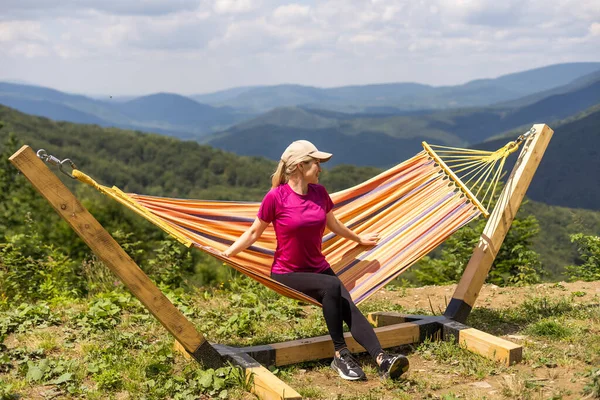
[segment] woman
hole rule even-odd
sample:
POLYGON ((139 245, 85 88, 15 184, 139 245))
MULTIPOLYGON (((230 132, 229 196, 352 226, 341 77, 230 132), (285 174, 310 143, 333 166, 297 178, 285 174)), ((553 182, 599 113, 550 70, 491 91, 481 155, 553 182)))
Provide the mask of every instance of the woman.
POLYGON ((332 154, 319 151, 313 144, 305 140, 292 142, 283 153, 276 172, 272 178, 272 189, 265 195, 253 225, 220 255, 229 258, 246 249, 258 239, 269 224, 273 223, 277 239, 277 246, 271 271, 271 278, 307 295, 321 303, 325 320, 334 345, 335 353, 331 366, 343 378, 349 380, 367 379, 365 374, 346 346, 343 334, 343 322, 347 323, 353 337, 365 348, 377 363, 381 377, 397 378, 408 369, 408 359, 401 355, 391 355, 384 352, 372 327, 353 302, 349 293, 331 268, 321 251, 321 243, 325 226, 338 235, 366 246, 375 245, 379 239, 377 233, 358 235, 342 224, 332 213, 333 204, 325 188, 317 183, 321 172, 320 163, 328 161, 332 154))

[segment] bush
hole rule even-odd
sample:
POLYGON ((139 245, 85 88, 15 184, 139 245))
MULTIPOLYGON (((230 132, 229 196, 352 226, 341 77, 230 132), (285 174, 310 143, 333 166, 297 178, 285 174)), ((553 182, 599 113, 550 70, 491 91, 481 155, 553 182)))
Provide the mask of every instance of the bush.
POLYGON ((586 235, 579 233, 570 236, 571 242, 576 244, 581 262, 581 264, 577 265, 567 266, 566 269, 570 279, 573 281, 577 280, 590 281, 600 280, 600 236, 586 235))
MULTIPOLYGON (((532 248, 532 240, 539 231, 538 221, 531 215, 524 217, 517 215, 498 253, 486 281, 501 286, 532 284, 539 282, 542 268, 539 256, 532 248)), ((458 281, 462 275, 484 228, 487 221, 482 219, 474 223, 466 226, 459 230, 444 243, 438 256, 424 257, 417 265, 414 271, 415 276, 418 282, 423 285, 436 285, 454 283, 458 281)))
POLYGON ((57 297, 78 297, 86 292, 84 279, 78 265, 61 251, 53 246, 42 242, 41 238, 35 231, 29 234, 19 234, 6 238, 7 242, 0 244, 0 299, 5 305, 18 304, 24 301, 46 300, 57 297))

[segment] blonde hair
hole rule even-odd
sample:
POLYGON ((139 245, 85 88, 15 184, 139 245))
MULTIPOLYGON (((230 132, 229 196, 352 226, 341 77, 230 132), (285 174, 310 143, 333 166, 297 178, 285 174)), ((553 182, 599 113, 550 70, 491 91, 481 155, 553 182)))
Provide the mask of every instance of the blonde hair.
POLYGON ((297 165, 302 162, 307 162, 313 160, 313 158, 309 156, 306 156, 288 166, 283 160, 280 160, 278 166, 276 170, 272 176, 272 189, 280 185, 288 182, 289 178, 297 169, 297 165))

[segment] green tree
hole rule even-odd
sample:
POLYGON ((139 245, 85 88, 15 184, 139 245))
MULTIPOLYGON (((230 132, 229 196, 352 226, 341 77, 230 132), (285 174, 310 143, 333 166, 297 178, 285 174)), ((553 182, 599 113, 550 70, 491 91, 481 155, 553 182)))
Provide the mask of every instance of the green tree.
POLYGON ((575 281, 576 280, 591 281, 600 280, 600 236, 586 235, 579 233, 570 236, 571 242, 576 244, 579 254, 581 264, 568 266, 566 268, 568 274, 571 280, 575 281))

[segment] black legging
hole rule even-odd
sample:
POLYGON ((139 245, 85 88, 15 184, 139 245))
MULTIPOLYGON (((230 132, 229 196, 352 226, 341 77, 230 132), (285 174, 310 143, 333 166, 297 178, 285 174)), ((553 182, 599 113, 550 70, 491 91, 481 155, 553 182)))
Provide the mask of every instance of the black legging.
POLYGON ((318 301, 322 304, 323 314, 336 351, 343 349, 346 345, 343 334, 343 321, 347 324, 355 340, 368 351, 374 359, 383 351, 379 341, 371 325, 353 302, 349 293, 333 270, 330 268, 320 273, 311 273, 299 272, 283 274, 271 274, 273 279, 289 287, 299 291, 318 301))

